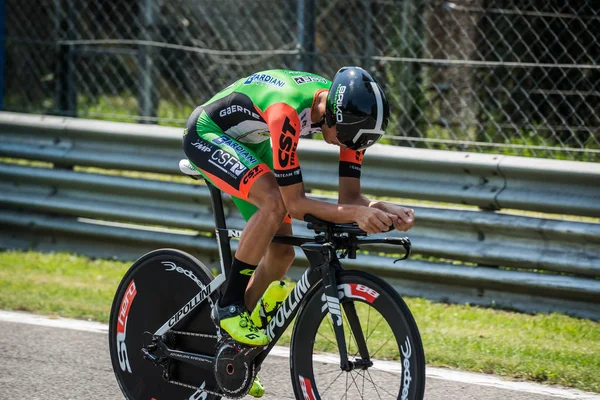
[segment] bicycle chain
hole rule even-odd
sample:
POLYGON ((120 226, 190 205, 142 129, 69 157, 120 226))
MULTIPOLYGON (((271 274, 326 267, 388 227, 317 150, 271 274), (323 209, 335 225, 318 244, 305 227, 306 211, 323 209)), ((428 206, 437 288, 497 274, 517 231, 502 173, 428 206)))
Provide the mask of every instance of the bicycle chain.
POLYGON ((170 380, 167 382, 177 385, 198 391, 204 392, 218 397, 224 397, 234 399, 241 399, 248 395, 246 394, 248 393, 235 397, 231 397, 231 395, 226 395, 225 393, 221 393, 202 388, 181 382, 173 380, 170 380))
POLYGON ((202 337, 209 338, 218 339, 218 336, 216 335, 207 334, 191 332, 179 331, 171 330, 170 332, 174 333, 175 334, 190 336, 198 337, 202 337))
POLYGON ((198 391, 198 390, 213 395, 213 396, 222 397, 227 396, 223 393, 216 392, 206 389, 205 389, 195 386, 181 382, 173 380, 171 380, 167 382, 177 385, 191 389, 198 391))
MULTIPOLYGON (((202 388, 185 383, 174 380, 170 380, 167 382, 177 385, 198 391, 204 392, 214 396, 221 397, 225 397, 235 399, 240 399, 246 396, 246 394, 236 397, 232 397, 223 393, 221 393, 202 388)), ((199 333, 182 331, 170 330, 170 332, 174 334, 188 336, 197 337, 210 338, 218 340, 220 339, 219 335, 215 335, 199 333)))
MULTIPOLYGON (((204 392, 214 396, 221 397, 227 397, 226 394, 213 391, 195 386, 174 380, 170 380, 167 382, 177 385, 198 391, 204 392)), ((218 335, 214 335, 206 334, 191 332, 179 331, 171 330, 172 333, 182 335, 188 336, 209 338, 213 338, 218 340, 218 335)), ((237 397, 230 397, 228 398, 239 399, 245 397, 245 395, 237 397)))

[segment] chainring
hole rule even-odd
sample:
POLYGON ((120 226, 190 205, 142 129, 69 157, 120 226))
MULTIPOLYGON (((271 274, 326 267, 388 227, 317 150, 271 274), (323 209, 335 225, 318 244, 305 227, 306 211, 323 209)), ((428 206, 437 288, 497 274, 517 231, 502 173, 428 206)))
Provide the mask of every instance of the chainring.
POLYGON ((241 398, 247 395, 251 387, 255 377, 255 372, 254 359, 263 349, 263 347, 245 346, 238 343, 231 339, 226 339, 221 342, 215 357, 214 369, 216 380, 220 388, 228 397, 235 398, 241 398))

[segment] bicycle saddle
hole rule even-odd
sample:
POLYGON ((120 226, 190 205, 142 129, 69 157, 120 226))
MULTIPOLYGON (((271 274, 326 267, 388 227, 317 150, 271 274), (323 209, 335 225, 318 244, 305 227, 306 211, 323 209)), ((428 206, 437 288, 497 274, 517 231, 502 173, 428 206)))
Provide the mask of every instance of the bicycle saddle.
POLYGON ((201 176, 200 172, 199 172, 193 167, 188 159, 181 159, 179 162, 179 168, 182 173, 186 175, 194 177, 201 176))

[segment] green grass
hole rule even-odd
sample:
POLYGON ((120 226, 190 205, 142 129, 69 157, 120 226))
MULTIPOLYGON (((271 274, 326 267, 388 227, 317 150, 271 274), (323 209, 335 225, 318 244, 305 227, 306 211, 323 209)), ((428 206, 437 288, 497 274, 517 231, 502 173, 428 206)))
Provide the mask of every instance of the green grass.
MULTIPOLYGON (((78 117, 130 123, 140 123, 141 118, 138 116, 139 112, 137 98, 129 93, 125 93, 118 96, 110 95, 104 95, 97 97, 95 102, 84 96, 78 96, 78 117)), ((177 104, 172 101, 164 99, 159 99, 156 118, 151 119, 152 123, 156 122, 160 125, 184 127, 187 119, 197 105, 204 101, 198 100, 198 104, 177 104)))
MULTIPOLYGON (((417 298, 407 298, 407 302, 417 320, 423 339, 428 365, 448 367, 562 385, 600 393, 600 323, 554 314, 531 315, 459 305, 440 304, 417 298)), ((92 259, 65 253, 51 254, 9 251, 0 253, 0 309, 22 310, 45 314, 107 322, 114 292, 129 263, 92 259)), ((378 353, 385 358, 393 358, 395 350, 386 346, 378 353)), ((331 351, 326 340, 319 350, 331 351)), ((280 344, 289 343, 289 329, 287 336, 283 337, 280 344)), ((378 333, 373 336, 373 340, 378 340, 378 333)))
POLYGON ((118 283, 128 268, 129 263, 101 260, 93 260, 89 258, 65 253, 49 254, 10 251, 0 253, 0 309, 22 310, 60 316, 94 320, 104 322, 108 321, 111 302, 118 283))

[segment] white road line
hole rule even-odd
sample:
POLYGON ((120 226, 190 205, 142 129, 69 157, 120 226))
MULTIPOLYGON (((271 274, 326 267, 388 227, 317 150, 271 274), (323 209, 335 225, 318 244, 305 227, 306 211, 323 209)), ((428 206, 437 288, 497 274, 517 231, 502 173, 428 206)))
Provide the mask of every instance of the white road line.
MULTIPOLYGON (((436 379, 497 388, 501 389, 569 399, 586 400, 600 400, 600 395, 572 389, 550 386, 527 382, 513 381, 508 381, 493 375, 457 371, 443 368, 427 367, 427 378, 436 379)), ((0 310, 0 321, 74 330, 106 334, 108 330, 108 325, 96 322, 62 318, 55 318, 23 312, 7 311, 0 310)), ((373 367, 393 373, 401 373, 401 366, 397 363, 386 361, 377 361, 373 367)), ((339 358, 334 355, 314 355, 316 361, 335 364, 339 363, 339 358)), ((270 355, 289 358, 289 349, 284 347, 276 346, 271 351, 270 355)))
POLYGON ((23 312, 8 311, 0 310, 0 321, 20 323, 34 325, 59 328, 98 333, 108 333, 108 325, 97 322, 62 318, 56 318, 23 312))

